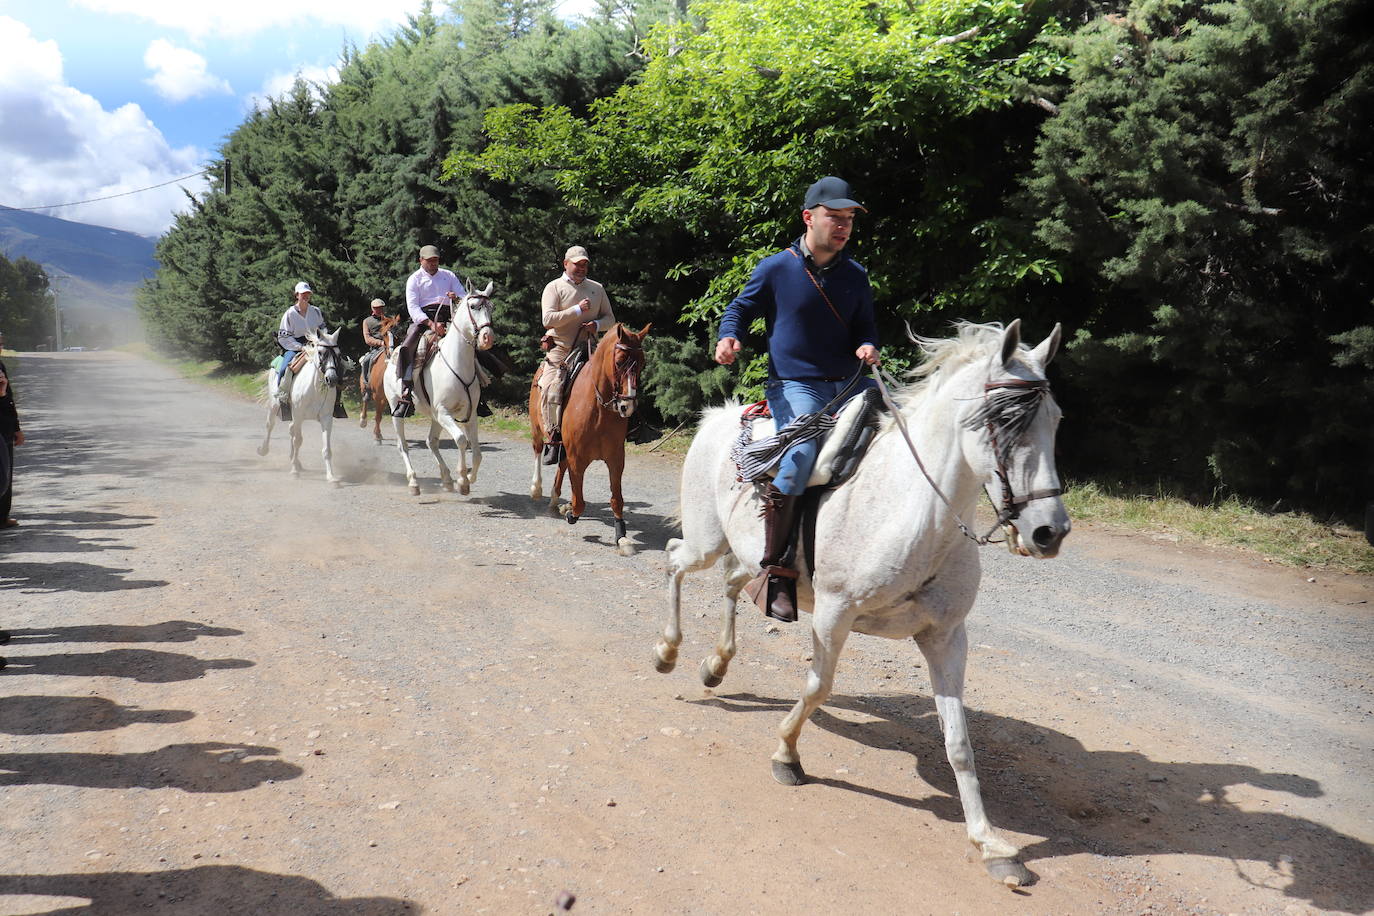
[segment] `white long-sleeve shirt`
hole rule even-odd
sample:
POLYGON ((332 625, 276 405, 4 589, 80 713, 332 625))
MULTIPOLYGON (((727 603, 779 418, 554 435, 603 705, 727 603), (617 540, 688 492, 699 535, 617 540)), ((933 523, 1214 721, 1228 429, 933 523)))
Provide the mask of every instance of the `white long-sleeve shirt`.
POLYGON ((412 322, 422 322, 428 318, 423 311, 424 306, 447 301, 449 291, 461 298, 466 296, 466 290, 453 272, 440 267, 432 277, 422 268, 418 268, 406 281, 406 301, 409 314, 412 322))
POLYGON ((296 338, 307 336, 310 332, 323 328, 325 321, 321 312, 315 305, 309 305, 304 315, 294 304, 283 314, 277 335, 277 341, 284 350, 296 351, 303 348, 296 338))

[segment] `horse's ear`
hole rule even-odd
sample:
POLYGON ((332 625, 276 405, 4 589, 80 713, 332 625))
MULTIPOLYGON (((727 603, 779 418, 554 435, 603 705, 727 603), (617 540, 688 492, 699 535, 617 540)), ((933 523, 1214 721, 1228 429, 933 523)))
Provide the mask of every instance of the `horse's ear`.
POLYGON ((486 288, 481 291, 480 295, 485 298, 489 298, 492 291, 494 287, 494 279, 487 284, 486 288))
POLYGON ((1016 353, 1020 343, 1020 318, 1012 321, 1004 330, 1001 348, 1001 363, 1004 367, 1008 367, 1012 356, 1016 353))
POLYGON ((1034 348, 1031 355, 1038 360, 1041 367, 1047 366, 1057 353, 1062 337, 1061 323, 1057 322, 1049 336, 1034 348))
POLYGON ((643 329, 634 336, 641 340, 646 337, 652 327, 652 322, 650 322, 645 325, 643 329))

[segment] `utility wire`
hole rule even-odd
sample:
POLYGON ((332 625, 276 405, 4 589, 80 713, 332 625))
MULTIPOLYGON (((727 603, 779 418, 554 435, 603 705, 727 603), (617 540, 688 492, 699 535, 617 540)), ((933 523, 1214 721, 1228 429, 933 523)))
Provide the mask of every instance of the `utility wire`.
POLYGON ((107 196, 66 203, 42 206, 26 207, 13 207, 0 204, 0 209, 22 211, 28 211, 54 209, 107 200, 144 192, 210 173, 211 169, 207 168, 201 171, 167 181, 151 186, 107 196))

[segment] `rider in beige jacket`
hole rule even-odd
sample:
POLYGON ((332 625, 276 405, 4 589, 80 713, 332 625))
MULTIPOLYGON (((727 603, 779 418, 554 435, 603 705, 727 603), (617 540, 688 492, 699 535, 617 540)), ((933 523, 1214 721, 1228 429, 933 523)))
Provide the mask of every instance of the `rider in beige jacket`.
POLYGON ((590 261, 587 251, 581 245, 568 248, 564 258, 564 274, 546 285, 541 300, 546 356, 538 379, 541 395, 541 415, 546 441, 544 460, 548 464, 556 463, 563 384, 566 373, 564 362, 574 347, 588 336, 610 328, 616 322, 606 291, 601 284, 587 277, 590 261))

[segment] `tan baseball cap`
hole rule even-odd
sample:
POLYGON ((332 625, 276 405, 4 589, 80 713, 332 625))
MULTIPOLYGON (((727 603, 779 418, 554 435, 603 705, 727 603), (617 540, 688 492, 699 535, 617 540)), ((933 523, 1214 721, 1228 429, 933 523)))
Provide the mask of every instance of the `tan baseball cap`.
POLYGON ((436 258, 440 257, 440 253, 437 247, 432 245, 427 245, 420 248, 419 256, 421 259, 436 258))
POLYGON ((581 246, 572 246, 565 252, 564 260, 575 263, 582 261, 590 261, 589 255, 586 249, 581 246))
POLYGON ((370 304, 372 309, 385 309, 385 303, 383 299, 378 298, 372 300, 370 304))

